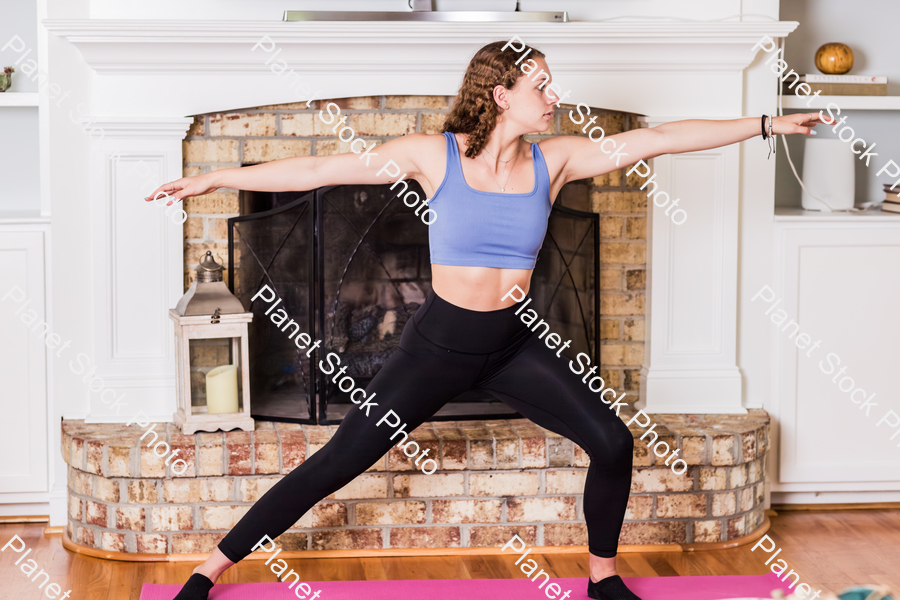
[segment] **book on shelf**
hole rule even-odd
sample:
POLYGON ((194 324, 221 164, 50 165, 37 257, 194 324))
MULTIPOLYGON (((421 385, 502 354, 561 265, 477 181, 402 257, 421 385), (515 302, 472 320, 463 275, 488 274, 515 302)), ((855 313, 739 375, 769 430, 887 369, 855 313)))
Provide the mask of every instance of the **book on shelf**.
POLYGON ((900 186, 896 187, 892 190, 892 188, 895 184, 886 183, 882 185, 885 193, 885 199, 881 206, 882 210, 885 211, 895 213, 900 213, 900 194, 900 186))
MULTIPOLYGON (((812 90, 809 95, 813 95, 818 91, 821 95, 862 96, 887 96, 887 84, 847 83, 817 83, 809 82, 805 84, 812 90)), ((797 83, 791 88, 787 82, 783 85, 783 95, 793 94, 796 87, 801 84, 797 83)))
POLYGON ((842 83, 865 84, 887 84, 887 76, 853 75, 838 75, 816 74, 800 75, 799 81, 810 83, 842 83))

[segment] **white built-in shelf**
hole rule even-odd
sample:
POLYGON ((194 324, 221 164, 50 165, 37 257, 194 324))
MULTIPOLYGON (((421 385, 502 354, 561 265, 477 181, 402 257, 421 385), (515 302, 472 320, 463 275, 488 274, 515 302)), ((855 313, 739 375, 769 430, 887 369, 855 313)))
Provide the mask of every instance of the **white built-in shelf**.
POLYGON ((814 111, 825 109, 828 103, 834 103, 842 109, 853 110, 900 110, 900 96, 827 96, 821 95, 810 101, 808 96, 797 96, 793 94, 785 94, 782 98, 782 108, 787 109, 796 109, 814 111))
POLYGON ((46 223, 50 223, 50 217, 41 215, 39 210, 4 210, 0 209, 0 225, 14 225, 23 224, 46 223))
POLYGON ((869 221, 895 221, 900 222, 900 213, 895 213, 883 211, 879 208, 871 208, 862 212, 835 212, 806 210, 792 207, 775 207, 774 221, 779 222, 814 221, 827 222, 850 221, 854 222, 869 221))
POLYGON ((0 107, 9 107, 38 106, 38 92, 10 92, 8 91, 0 93, 0 107))

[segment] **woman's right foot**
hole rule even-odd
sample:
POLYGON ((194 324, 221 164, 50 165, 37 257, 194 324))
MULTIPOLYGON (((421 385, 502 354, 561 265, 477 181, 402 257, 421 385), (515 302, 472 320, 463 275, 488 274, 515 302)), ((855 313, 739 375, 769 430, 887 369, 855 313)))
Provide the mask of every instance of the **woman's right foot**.
POLYGON ((597 600, 642 600, 628 589, 619 575, 612 575, 596 582, 589 578, 588 589, 588 597, 597 600))
POLYGON ((209 592, 212 588, 214 584, 209 578, 202 574, 198 573, 193 573, 189 579, 173 600, 207 600, 209 592))

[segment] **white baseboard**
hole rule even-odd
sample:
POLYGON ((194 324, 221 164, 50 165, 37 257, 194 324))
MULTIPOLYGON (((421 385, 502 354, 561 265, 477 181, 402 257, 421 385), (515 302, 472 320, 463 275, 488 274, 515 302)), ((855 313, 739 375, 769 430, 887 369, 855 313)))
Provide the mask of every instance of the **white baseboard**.
POLYGON ((900 492, 900 481, 876 481, 858 482, 836 481, 810 482, 797 483, 793 482, 787 483, 771 482, 773 493, 780 492, 797 492, 820 493, 843 492, 851 493, 884 492, 900 492))
POLYGON ((49 508, 49 512, 44 514, 49 514, 50 519, 49 526, 66 526, 68 517, 68 492, 66 488, 52 490, 50 494, 49 508))
POLYGON ((0 504, 0 517, 13 516, 23 516, 46 515, 50 514, 50 502, 36 502, 34 503, 18 503, 0 504))
MULTIPOLYGON (((123 415, 118 417, 114 416, 95 416, 89 415, 84 418, 84 424, 90 424, 107 423, 126 424, 137 416, 129 413, 129 415, 123 415)), ((173 413, 145 415, 140 415, 141 422, 148 422, 169 423, 173 422, 173 413)))
POLYGON ((640 401, 644 403, 645 412, 651 414, 747 414, 747 410, 742 405, 742 387, 740 371, 735 367, 723 369, 680 369, 648 368, 644 365, 640 372, 640 401))
POLYGON ((900 491, 872 491, 862 492, 846 491, 824 492, 785 492, 773 491, 771 497, 772 504, 820 504, 877 503, 900 502, 900 491))

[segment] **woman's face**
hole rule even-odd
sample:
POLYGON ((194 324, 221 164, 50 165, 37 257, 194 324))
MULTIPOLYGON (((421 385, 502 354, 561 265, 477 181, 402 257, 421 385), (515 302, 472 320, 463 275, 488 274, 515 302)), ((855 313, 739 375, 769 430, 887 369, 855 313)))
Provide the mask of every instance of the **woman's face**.
POLYGON ((522 62, 520 66, 527 64, 526 70, 536 62, 538 67, 528 75, 523 72, 512 90, 505 90, 505 103, 501 102, 501 113, 505 119, 520 126, 526 132, 544 132, 548 130, 552 122, 555 103, 559 100, 555 93, 548 88, 553 79, 548 80, 549 68, 544 58, 537 58, 532 62, 522 62), (509 110, 502 108, 509 105, 509 110))

